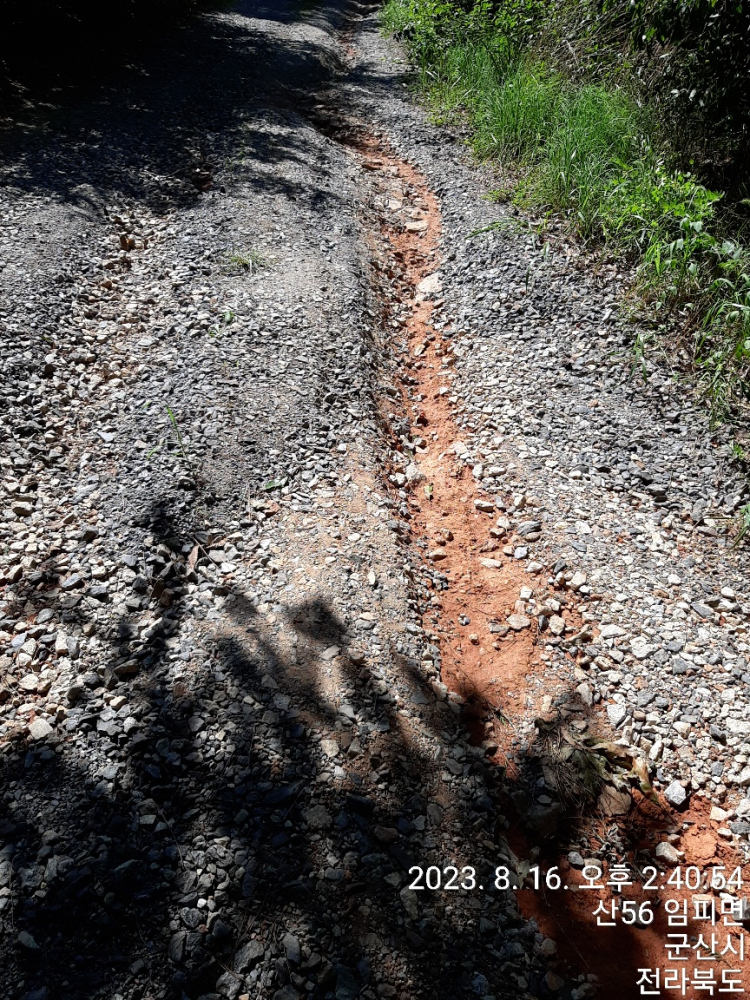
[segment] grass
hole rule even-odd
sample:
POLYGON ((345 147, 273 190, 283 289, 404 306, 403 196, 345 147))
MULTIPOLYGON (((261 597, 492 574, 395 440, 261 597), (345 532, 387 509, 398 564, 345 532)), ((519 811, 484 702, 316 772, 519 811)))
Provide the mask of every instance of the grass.
POLYGON ((251 248, 244 251, 235 250, 231 251, 227 254, 227 262, 229 270, 235 273, 241 272, 253 274, 268 266, 268 260, 260 251, 254 248, 251 248))
POLYGON ((691 344, 695 372, 709 399, 716 422, 745 415, 750 381, 750 250, 735 239, 726 239, 718 209, 723 194, 707 189, 694 176, 669 169, 670 151, 660 140, 654 118, 622 89, 595 82, 573 82, 514 41, 479 0, 473 14, 464 15, 447 0, 389 0, 382 13, 385 29, 406 34, 421 88, 441 114, 469 119, 475 153, 508 169, 517 177, 511 198, 517 205, 561 216, 582 240, 638 264, 637 291, 655 326, 665 326, 691 344))
POLYGON ((182 458, 189 467, 191 465, 185 450, 181 433, 176 417, 171 408, 168 405, 166 408, 169 419, 175 433, 182 458))

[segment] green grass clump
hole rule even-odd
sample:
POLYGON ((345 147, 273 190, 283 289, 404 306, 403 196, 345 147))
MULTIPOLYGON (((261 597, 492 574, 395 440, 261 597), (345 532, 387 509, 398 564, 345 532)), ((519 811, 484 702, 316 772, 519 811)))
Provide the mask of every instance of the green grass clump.
POLYGON ((268 266, 268 260, 262 252, 254 248, 244 250, 235 250, 228 253, 226 258, 229 269, 235 272, 242 272, 254 274, 268 266))
POLYGON ((669 169, 670 150, 660 145, 652 116, 622 89, 596 82, 574 82, 530 54, 524 39, 524 25, 534 19, 524 17, 533 1, 502 7, 502 16, 483 2, 468 7, 448 0, 389 0, 382 15, 385 27, 406 37, 422 87, 438 110, 467 115, 476 153, 513 169, 520 177, 513 199, 524 206, 562 215, 580 237, 639 263, 638 289, 660 322, 679 308, 682 328, 692 336, 695 367, 705 386, 717 419, 723 419, 742 404, 750 384, 750 252, 736 241, 722 238, 716 207, 723 194, 707 189, 694 176, 669 169))
POLYGON ((638 154, 640 135, 640 116, 637 109, 620 92, 609 92, 603 86, 591 85, 578 89, 564 88, 555 107, 555 123, 546 143, 540 165, 537 198, 557 210, 572 213, 578 230, 583 237, 597 236, 607 224, 608 193, 621 172, 622 164, 633 160, 638 154))
POLYGON ((521 162, 528 163, 539 161, 539 153, 550 141, 558 115, 562 92, 558 81, 544 72, 542 67, 517 65, 509 69, 508 75, 501 80, 496 78, 491 86, 474 88, 476 134, 475 145, 481 156, 494 156, 507 163, 521 162))

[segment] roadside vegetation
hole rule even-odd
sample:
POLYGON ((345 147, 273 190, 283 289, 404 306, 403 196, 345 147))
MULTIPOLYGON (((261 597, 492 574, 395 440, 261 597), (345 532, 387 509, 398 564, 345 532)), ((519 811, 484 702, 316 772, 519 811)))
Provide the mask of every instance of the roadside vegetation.
POLYGON ((507 195, 519 206, 562 217, 581 240, 638 265, 636 291, 655 327, 680 339, 707 394, 716 420, 743 420, 750 390, 750 223, 748 177, 750 106, 750 15, 739 6, 699 0, 644 2, 569 0, 548 3, 532 0, 389 0, 382 13, 385 28, 404 37, 417 67, 421 87, 441 114, 468 118, 476 155, 498 161, 514 180, 507 195))

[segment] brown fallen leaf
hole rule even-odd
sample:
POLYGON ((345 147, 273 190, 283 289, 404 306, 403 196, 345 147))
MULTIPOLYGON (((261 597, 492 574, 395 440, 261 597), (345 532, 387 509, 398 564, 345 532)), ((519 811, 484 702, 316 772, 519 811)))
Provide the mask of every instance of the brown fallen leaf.
POLYGON ((609 785, 605 786, 599 797, 597 805, 599 812, 606 816, 617 816, 627 814, 632 804, 632 800, 631 796, 628 792, 620 791, 609 785))

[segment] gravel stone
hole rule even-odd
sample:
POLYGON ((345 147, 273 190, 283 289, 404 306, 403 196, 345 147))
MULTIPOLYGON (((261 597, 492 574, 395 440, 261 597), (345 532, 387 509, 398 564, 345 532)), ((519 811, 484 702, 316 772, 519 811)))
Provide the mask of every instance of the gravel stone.
POLYGON ((680 808, 687 802, 687 793, 682 784, 675 780, 670 783, 664 791, 664 796, 668 803, 675 808, 680 808))
POLYGON ((655 849, 655 855, 657 859, 665 862, 670 865, 677 865, 680 863, 681 855, 669 842, 660 842, 655 849))

